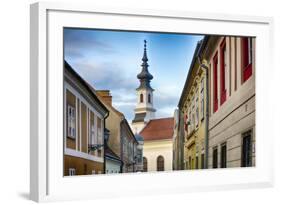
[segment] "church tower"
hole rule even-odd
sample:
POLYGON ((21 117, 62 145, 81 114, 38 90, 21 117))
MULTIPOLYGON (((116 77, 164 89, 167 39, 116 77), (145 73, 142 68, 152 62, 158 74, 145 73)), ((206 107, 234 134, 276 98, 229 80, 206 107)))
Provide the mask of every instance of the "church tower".
POLYGON ((136 89, 137 99, 137 104, 135 110, 134 108, 135 116, 132 122, 133 133, 137 134, 142 130, 149 121, 150 120, 154 118, 155 116, 156 109, 154 109, 153 104, 153 93, 154 89, 150 86, 150 82, 153 78, 153 76, 149 73, 148 68, 149 66, 147 62, 148 62, 146 45, 147 41, 145 39, 144 42, 144 50, 141 67, 143 67, 142 68, 141 72, 137 75, 138 80, 139 79, 140 83, 139 87, 136 89))

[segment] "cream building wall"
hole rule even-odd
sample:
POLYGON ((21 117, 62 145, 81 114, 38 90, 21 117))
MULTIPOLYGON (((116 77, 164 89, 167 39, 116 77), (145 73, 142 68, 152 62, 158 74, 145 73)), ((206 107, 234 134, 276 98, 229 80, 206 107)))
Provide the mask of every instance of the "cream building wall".
MULTIPOLYGON (((242 83, 241 62, 241 38, 233 37, 226 37, 226 50, 227 48, 226 57, 227 60, 226 65, 227 69, 226 70, 226 100, 221 106, 220 97, 221 93, 220 84, 220 61, 218 61, 218 111, 213 112, 214 105, 213 102, 213 65, 212 60, 223 39, 219 39, 208 61, 209 69, 211 75, 210 88, 210 107, 209 130, 209 152, 208 167, 212 169, 213 151, 214 146, 218 148, 218 168, 221 164, 221 145, 226 142, 227 146, 227 167, 241 167, 242 145, 243 132, 244 133, 248 131, 252 132, 252 166, 255 166, 255 54, 255 38, 252 39, 253 49, 253 53, 252 76, 246 81, 242 83)), ((220 58, 220 52, 218 52, 218 58, 220 58)))
POLYGON ((173 143, 172 139, 167 139, 169 140, 159 140, 145 141, 144 144, 143 151, 143 155, 147 160, 147 171, 157 171, 157 157, 159 156, 163 156, 164 158, 164 171, 170 171, 174 168, 172 168, 173 150, 173 143))

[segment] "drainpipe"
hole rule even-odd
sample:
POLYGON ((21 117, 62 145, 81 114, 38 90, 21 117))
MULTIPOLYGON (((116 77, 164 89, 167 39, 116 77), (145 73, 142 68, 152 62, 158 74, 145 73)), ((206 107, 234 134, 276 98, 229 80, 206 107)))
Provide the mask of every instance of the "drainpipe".
POLYGON ((179 120, 180 118, 179 122, 182 124, 179 124, 180 142, 181 146, 180 161, 181 161, 180 165, 180 169, 183 170, 185 169, 184 158, 184 148, 185 150, 184 145, 185 138, 184 131, 184 113, 180 111, 179 114, 179 120))
POLYGON ((209 83, 208 67, 203 63, 202 62, 202 61, 199 56, 198 59, 198 60, 201 67, 205 70, 206 76, 206 93, 206 116, 205 135, 205 166, 204 164, 205 169, 208 169, 208 159, 209 151, 208 153, 209 143, 209 131, 208 133, 209 125, 209 90, 208 81, 209 83))
MULTIPOLYGON (((103 135, 103 139, 104 143, 103 141, 104 145, 104 163, 103 167, 104 171, 104 175, 106 172, 106 156, 105 152, 107 144, 106 140, 105 142, 105 138, 103 135)), ((109 112, 107 112, 104 118, 104 131, 106 127, 106 119, 108 118, 109 114, 109 112)))
POLYGON ((122 130, 124 119, 122 119, 120 123, 120 153, 121 151, 120 155, 121 159, 120 172, 123 173, 124 160, 123 157, 124 159, 123 150, 124 152, 123 147, 123 136, 124 132, 123 134, 123 128, 122 130))

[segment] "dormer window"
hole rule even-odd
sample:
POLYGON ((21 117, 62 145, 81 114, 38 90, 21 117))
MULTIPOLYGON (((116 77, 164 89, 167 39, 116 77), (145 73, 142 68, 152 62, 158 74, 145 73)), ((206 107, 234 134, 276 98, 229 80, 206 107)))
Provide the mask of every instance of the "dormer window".
POLYGON ((140 94, 140 103, 143 103, 143 94, 140 94))

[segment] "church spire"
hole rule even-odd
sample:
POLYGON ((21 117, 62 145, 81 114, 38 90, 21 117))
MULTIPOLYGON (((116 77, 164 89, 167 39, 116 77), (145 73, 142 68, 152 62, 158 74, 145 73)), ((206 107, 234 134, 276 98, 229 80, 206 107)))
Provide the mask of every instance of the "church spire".
POLYGON ((154 109, 153 104, 154 103, 153 96, 154 89, 151 88, 150 83, 150 82, 153 78, 153 76, 149 73, 148 68, 149 66, 147 62, 148 62, 147 53, 147 42, 148 41, 144 40, 144 51, 142 59, 142 63, 141 65, 142 69, 140 73, 137 76, 140 82, 139 86, 136 90, 137 98, 137 102, 135 110, 134 108, 135 115, 134 119, 132 121, 132 127, 134 131, 134 133, 139 133, 151 119, 154 119, 155 115, 156 109, 154 109))
POLYGON ((137 76, 137 77, 140 81, 140 85, 137 89, 137 90, 143 88, 147 88, 153 90, 150 85, 150 82, 153 78, 153 76, 149 73, 148 68, 149 66, 147 62, 148 62, 147 54, 147 50, 146 45, 147 41, 145 39, 144 41, 144 51, 142 61, 143 61, 141 65, 142 66, 142 70, 137 76))

